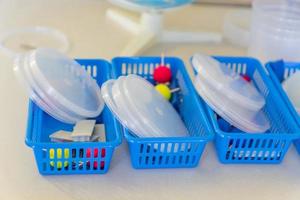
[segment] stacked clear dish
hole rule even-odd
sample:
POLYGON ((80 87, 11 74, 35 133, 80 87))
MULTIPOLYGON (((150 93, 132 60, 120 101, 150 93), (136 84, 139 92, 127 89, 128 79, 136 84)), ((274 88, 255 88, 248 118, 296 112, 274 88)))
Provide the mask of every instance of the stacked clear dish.
POLYGON ((162 97, 155 89, 153 85, 143 78, 136 75, 120 76, 117 80, 110 80, 103 84, 101 89, 102 95, 106 104, 124 126, 133 132, 137 137, 168 137, 172 136, 177 137, 184 137, 188 135, 188 132, 179 115, 169 102, 162 97))
POLYGON ((216 113, 228 122, 235 127, 245 132, 251 133, 264 132, 268 130, 270 126, 265 114, 261 110, 265 104, 265 100, 252 83, 247 81, 240 75, 226 67, 222 67, 221 63, 211 57, 203 55, 197 54, 192 57, 192 64, 194 69, 197 73, 194 83, 196 90, 203 99, 216 113))
POLYGON ((15 58, 14 67, 15 72, 22 84, 26 89, 31 99, 40 107, 50 115, 60 121, 67 123, 73 124, 83 119, 88 118, 96 117, 102 112, 104 105, 99 87, 96 82, 77 62, 54 50, 50 49, 38 49, 28 53, 19 55, 15 58))

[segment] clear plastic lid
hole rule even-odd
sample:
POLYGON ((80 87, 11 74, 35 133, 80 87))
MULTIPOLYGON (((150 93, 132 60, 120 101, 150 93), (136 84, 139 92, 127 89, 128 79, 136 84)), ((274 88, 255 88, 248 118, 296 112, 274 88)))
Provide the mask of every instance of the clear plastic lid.
POLYGON ((135 135, 139 136, 140 134, 140 130, 130 122, 128 116, 120 110, 113 98, 112 91, 113 85, 114 85, 116 81, 114 80, 108 80, 103 84, 101 88, 101 92, 103 99, 110 110, 123 126, 127 128, 132 131, 135 135))
POLYGON ((169 102, 162 97, 157 91, 151 83, 141 77, 134 75, 128 75, 124 81, 124 86, 125 94, 127 98, 129 103, 133 107, 132 112, 135 112, 134 116, 138 116, 141 122, 144 126, 149 127, 149 132, 154 132, 161 137, 171 137, 169 136, 178 137, 184 137, 188 136, 188 131, 184 124, 179 115, 169 102))
POLYGON ((18 79, 25 89, 29 95, 30 99, 40 107, 46 112, 53 117, 58 120, 67 123, 75 123, 73 122, 77 120, 73 118, 71 118, 63 113, 54 112, 52 108, 48 105, 38 93, 33 89, 32 82, 31 78, 25 68, 24 61, 25 63, 25 57, 24 55, 20 55, 15 59, 14 64, 14 69, 16 76, 17 74, 18 79))
POLYGON ((115 102, 119 112, 123 113, 124 116, 126 116, 128 122, 136 129, 138 133, 134 133, 138 136, 141 137, 146 137, 155 136, 155 133, 151 132, 139 121, 139 117, 134 115, 136 113, 132 112, 133 109, 126 98, 126 94, 125 96, 124 91, 123 85, 124 87, 124 80, 127 78, 124 76, 122 76, 117 79, 117 81, 113 84, 112 89, 112 94, 114 102, 115 102))
POLYGON ((30 53, 29 62, 29 67, 31 68, 32 74, 42 90, 46 92, 53 102, 58 106, 65 108, 64 110, 70 110, 81 116, 88 117, 95 117, 99 115, 103 109, 104 105, 99 88, 96 82, 77 62, 54 50, 50 49, 38 49, 30 53))
POLYGON ((220 95, 220 93, 213 88, 211 86, 205 79, 201 79, 198 75, 195 79, 194 84, 196 89, 199 94, 208 105, 219 115, 225 120, 237 128, 245 132, 250 133, 263 133, 267 131, 270 127, 269 122, 265 115, 262 111, 253 111, 252 113, 248 111, 246 112, 239 107, 237 107, 233 101, 225 96, 220 95))
POLYGON ((64 118, 63 122, 74 124, 79 121, 84 119, 85 117, 78 115, 75 113, 71 111, 65 111, 64 109, 57 106, 55 101, 51 101, 51 98, 47 95, 46 91, 43 91, 40 87, 38 83, 39 82, 36 82, 35 78, 32 74, 31 68, 29 66, 29 61, 28 56, 25 56, 24 59, 23 64, 23 68, 28 81, 35 94, 39 96, 41 100, 47 104, 50 109, 52 113, 56 113, 56 114, 61 116, 64 118))
POLYGON ((192 57, 192 64, 193 68, 197 71, 200 76, 212 85, 212 87, 216 90, 221 94, 228 97, 238 105, 239 105, 245 109, 249 110, 256 111, 260 110, 264 105, 265 101, 263 97, 257 90, 253 84, 245 80, 238 74, 226 67, 216 60, 209 56, 197 54, 192 57))
POLYGON ((58 30, 48 27, 34 26, 36 27, 30 27, 14 28, 1 31, 0 36, 0 49, 3 53, 12 58, 18 54, 27 52, 39 48, 44 47, 56 49, 61 52, 66 52, 69 50, 70 44, 68 39, 65 34, 58 30))

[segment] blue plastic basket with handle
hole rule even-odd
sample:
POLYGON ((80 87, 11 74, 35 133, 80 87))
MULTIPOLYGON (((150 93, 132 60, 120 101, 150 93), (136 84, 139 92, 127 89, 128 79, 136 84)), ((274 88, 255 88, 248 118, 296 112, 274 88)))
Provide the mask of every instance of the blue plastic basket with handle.
MULTIPOLYGON (((114 149, 121 143, 121 127, 106 106, 100 116, 96 117, 97 123, 105 124, 106 142, 78 142, 58 143, 50 142, 49 135, 58 130, 64 130, 71 131, 73 127, 72 125, 62 123, 47 114, 31 101, 30 100, 28 113, 27 132, 25 141, 27 145, 33 149, 38 169, 41 174, 46 175, 80 174, 102 174, 107 172, 109 168, 114 149)), ((108 62, 101 60, 78 60, 81 65, 96 79, 99 85, 111 78, 111 66, 108 62)))
POLYGON ((233 128, 224 120, 218 117, 208 105, 206 108, 216 134, 215 139, 215 144, 219 160, 223 163, 242 163, 271 164, 280 163, 284 157, 293 140, 300 137, 297 131, 297 126, 291 115, 277 91, 261 65, 256 59, 243 57, 214 57, 223 64, 223 67, 227 67, 232 69, 238 73, 248 75, 260 93, 264 96, 266 103, 263 110, 270 123, 271 127, 266 133, 245 133, 235 128, 233 128))
MULTIPOLYGON (((204 111, 203 102, 199 101, 187 72, 183 63, 179 58, 165 58, 166 65, 171 68, 172 74, 173 76, 170 85, 171 88, 180 88, 179 92, 173 93, 171 100, 171 102, 179 113, 188 130, 190 135, 186 137, 177 138, 175 137, 153 138, 140 138, 136 137, 128 130, 124 128, 124 134, 129 146, 132 165, 135 169, 148 168, 183 168, 194 167, 198 165, 201 156, 206 144, 213 139, 213 133, 209 122, 204 111)), ((157 57, 145 57, 127 58, 119 57, 112 60, 114 74, 116 78, 122 75, 135 74, 142 76, 153 83, 153 71, 161 62, 161 58, 157 57)), ((170 135, 172 135, 172 130, 170 130, 170 135)))
MULTIPOLYGON (((287 108, 289 109, 292 115, 297 122, 299 128, 298 132, 300 133, 300 117, 288 97, 281 85, 281 83, 285 80, 290 76, 295 73, 295 72, 300 70, 300 63, 285 62, 281 60, 280 61, 270 62, 266 64, 266 67, 273 82, 275 86, 285 103, 287 108)), ((299 154, 300 154, 300 140, 295 140, 294 143, 299 154)), ((300 91, 300 87, 299 85, 299 89, 300 91)))

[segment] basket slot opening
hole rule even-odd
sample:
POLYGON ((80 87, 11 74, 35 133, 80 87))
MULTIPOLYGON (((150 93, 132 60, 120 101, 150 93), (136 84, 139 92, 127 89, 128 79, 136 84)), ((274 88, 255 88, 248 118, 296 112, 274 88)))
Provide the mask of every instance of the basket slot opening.
POLYGON ((268 160, 270 161, 281 160, 284 151, 287 146, 288 145, 286 140, 263 139, 255 139, 257 140, 251 139, 230 139, 229 138, 227 147, 226 156, 225 155, 226 160, 257 160, 259 161, 264 160, 264 161, 268 160))
POLYGON ((295 73, 300 70, 300 68, 296 67, 288 67, 284 69, 284 77, 283 75, 284 79, 286 79, 295 73))
POLYGON ((86 66, 86 72, 87 70, 88 74, 92 76, 91 66, 89 65, 86 66))
POLYGON ((190 157, 191 156, 187 155, 185 160, 185 164, 188 164, 189 162, 190 157))
POLYGON ((137 74, 138 70, 137 72, 137 64, 135 63, 134 65, 133 63, 132 74, 137 74))
POLYGON ((144 145, 145 144, 141 144, 140 147, 140 153, 143 153, 144 145))
POLYGON ((158 164, 161 165, 163 160, 163 156, 159 156, 159 159, 158 164))
MULTIPOLYGON (((154 74, 154 69, 160 66, 160 63, 154 63, 151 62, 147 63, 121 63, 121 74, 120 74, 117 76, 124 75, 135 74, 145 76, 145 78, 152 78, 153 72, 154 74)), ((170 63, 166 63, 166 66, 170 68, 171 64, 170 63)))

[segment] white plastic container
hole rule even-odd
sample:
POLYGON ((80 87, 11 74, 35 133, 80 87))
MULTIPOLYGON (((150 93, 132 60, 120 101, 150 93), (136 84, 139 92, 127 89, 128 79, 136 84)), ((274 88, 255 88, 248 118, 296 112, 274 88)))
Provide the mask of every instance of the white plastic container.
POLYGON ((258 58, 261 62, 266 63, 266 62, 280 59, 284 59, 290 61, 299 61, 300 49, 300 4, 296 2, 292 1, 280 0, 253 0, 253 7, 250 38, 250 43, 248 51, 249 56, 258 58))

